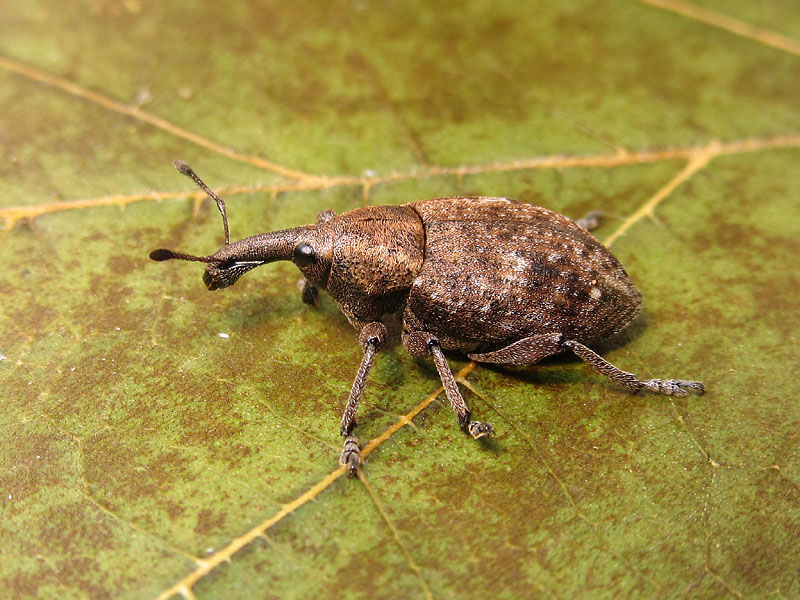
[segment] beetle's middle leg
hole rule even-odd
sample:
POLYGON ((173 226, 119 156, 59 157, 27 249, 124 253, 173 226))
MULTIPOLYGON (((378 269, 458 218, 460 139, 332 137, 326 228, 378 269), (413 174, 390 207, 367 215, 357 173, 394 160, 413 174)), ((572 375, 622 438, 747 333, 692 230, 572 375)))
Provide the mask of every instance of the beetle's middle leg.
POLYGON ((447 397, 463 431, 474 438, 477 439, 493 433, 493 427, 488 423, 476 421, 471 421, 471 414, 458 388, 457 384, 441 347, 439 340, 431 334, 417 331, 403 334, 403 344, 412 356, 418 357, 431 354, 441 380, 447 397))
POLYGON ((363 351, 362 360, 351 389, 349 397, 342 416, 340 431, 341 435, 345 437, 340 463, 349 467, 350 475, 356 476, 361 463, 360 450, 357 437, 352 434, 352 430, 355 425, 355 417, 357 409, 365 388, 367 378, 373 364, 375 354, 386 339, 387 333, 386 327, 381 322, 372 322, 362 328, 359 338, 363 351))

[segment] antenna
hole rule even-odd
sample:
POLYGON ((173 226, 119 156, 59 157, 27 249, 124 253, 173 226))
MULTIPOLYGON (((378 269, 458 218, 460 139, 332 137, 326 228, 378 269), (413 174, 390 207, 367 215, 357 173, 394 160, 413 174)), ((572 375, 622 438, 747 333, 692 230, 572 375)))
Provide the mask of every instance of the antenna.
POLYGON ((219 262, 211 256, 203 257, 196 256, 161 248, 162 249, 157 249, 151 252, 149 256, 152 260, 159 261, 164 261, 173 259, 209 263, 219 262))
MULTIPOLYGON (((224 201, 201 180, 188 164, 180 160, 176 160, 173 164, 179 172, 189 177, 210 197, 215 200, 222 217, 224 230, 225 245, 229 245, 229 231, 225 205, 224 201)), ((190 255, 176 255, 153 260, 167 260, 170 258, 179 258, 182 260, 191 260, 197 257, 187 258, 190 255)))

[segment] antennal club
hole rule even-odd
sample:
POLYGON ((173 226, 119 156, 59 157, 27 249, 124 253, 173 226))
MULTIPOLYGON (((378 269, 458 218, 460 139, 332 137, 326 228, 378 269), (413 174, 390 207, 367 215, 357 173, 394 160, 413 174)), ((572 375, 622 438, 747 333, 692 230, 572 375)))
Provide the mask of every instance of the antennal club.
POLYGON ((201 180, 188 164, 180 160, 176 160, 173 164, 179 172, 189 177, 210 197, 215 200, 222 217, 224 229, 225 245, 229 245, 229 230, 225 205, 224 201, 201 180))

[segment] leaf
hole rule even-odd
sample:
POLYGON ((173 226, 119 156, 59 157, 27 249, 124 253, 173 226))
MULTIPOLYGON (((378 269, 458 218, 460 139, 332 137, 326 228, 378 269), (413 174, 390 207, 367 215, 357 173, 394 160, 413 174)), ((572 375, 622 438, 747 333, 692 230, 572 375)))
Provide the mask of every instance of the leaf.
POLYGON ((0 419, 0 589, 15 598, 275 597, 431 598, 792 597, 800 596, 800 460, 798 456, 798 227, 795 217, 800 189, 799 10, 789 3, 648 1, 639 3, 379 3, 186 5, 142 2, 87 2, 69 8, 44 1, 5 4, 0 25, 0 104, 3 116, 0 216, 4 221, 0 277, 0 380, 5 391, 0 419), (623 336, 597 347, 611 362, 646 377, 700 378, 709 391, 699 398, 630 395, 568 356, 526 369, 492 368, 449 357, 475 416, 493 422, 498 435, 481 444, 460 433, 429 361, 413 361, 397 343, 379 354, 357 421, 367 461, 361 481, 340 476, 338 422, 360 355, 354 332, 329 298, 318 311, 301 304, 295 267, 280 263, 251 272, 230 290, 208 294, 196 265, 152 263, 146 255, 157 246, 204 254, 220 246, 222 233, 216 208, 169 164, 182 157, 227 198, 233 238, 313 222, 317 211, 463 194, 506 195, 579 217, 595 209, 608 215, 597 235, 608 242, 645 295, 646 311, 623 336))

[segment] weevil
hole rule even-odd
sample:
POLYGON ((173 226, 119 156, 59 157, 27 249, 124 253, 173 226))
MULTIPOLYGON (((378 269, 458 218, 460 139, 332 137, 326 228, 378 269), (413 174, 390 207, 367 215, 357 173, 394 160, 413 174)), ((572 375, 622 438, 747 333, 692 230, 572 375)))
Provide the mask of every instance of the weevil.
POLYGON ((338 215, 329 210, 319 213, 316 224, 256 235, 230 243, 225 203, 183 161, 175 161, 176 169, 190 178, 216 202, 223 221, 225 245, 210 256, 195 256, 160 248, 149 254, 156 262, 173 259, 206 263, 203 280, 209 291, 229 287, 250 269, 278 260, 291 260, 304 275, 302 301, 314 305, 319 287, 333 297, 358 333, 363 356, 341 418, 340 433, 345 439, 340 462, 355 476, 362 464, 358 440, 353 434, 357 409, 377 352, 387 339, 386 316, 397 315, 402 321, 401 343, 412 356, 432 358, 460 428, 475 440, 493 433, 491 424, 472 419, 443 351, 460 351, 476 362, 526 366, 568 350, 607 377, 631 392, 647 391, 679 397, 704 390, 702 382, 676 379, 640 379, 608 362, 587 346, 624 330, 641 311, 642 297, 619 262, 588 230, 597 223, 594 216, 577 222, 548 209, 497 197, 453 197, 424 200, 396 206, 361 207, 338 215))

